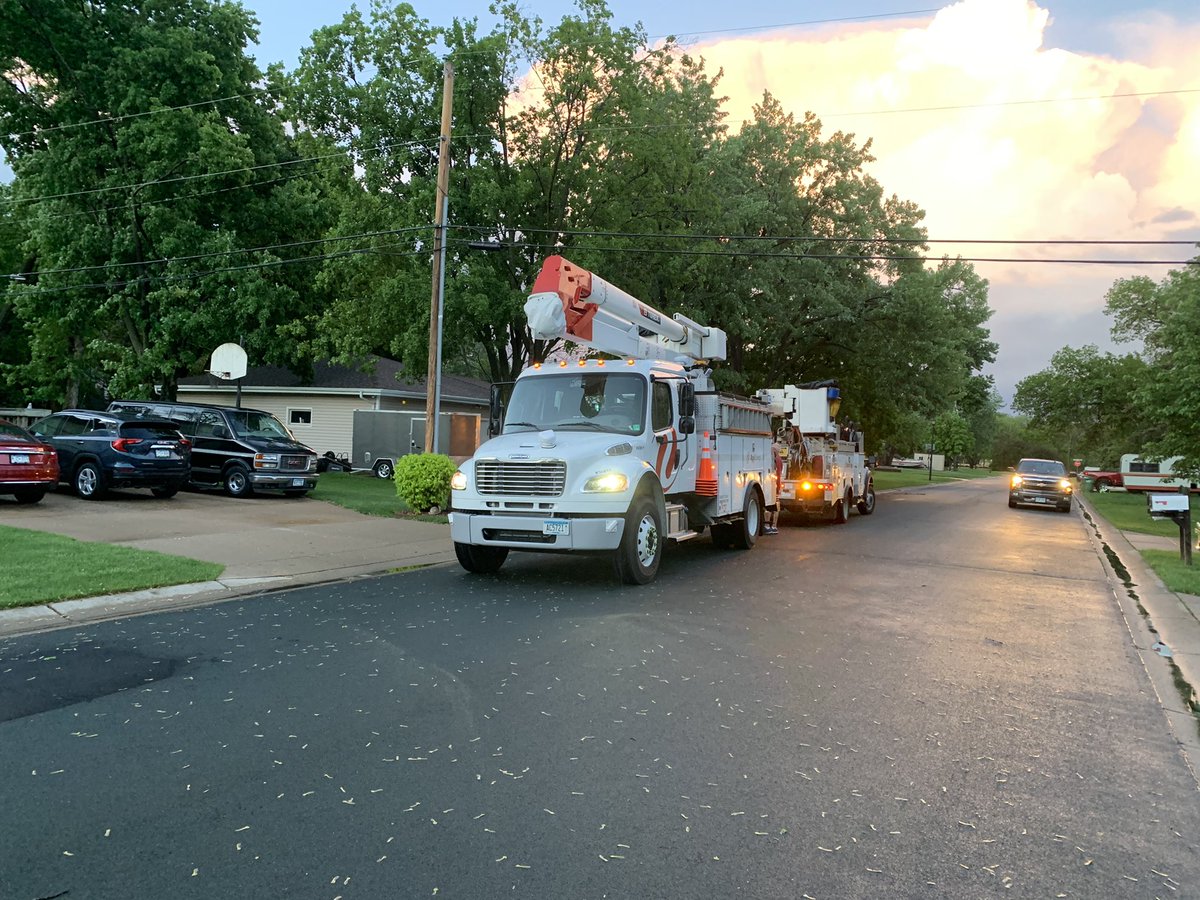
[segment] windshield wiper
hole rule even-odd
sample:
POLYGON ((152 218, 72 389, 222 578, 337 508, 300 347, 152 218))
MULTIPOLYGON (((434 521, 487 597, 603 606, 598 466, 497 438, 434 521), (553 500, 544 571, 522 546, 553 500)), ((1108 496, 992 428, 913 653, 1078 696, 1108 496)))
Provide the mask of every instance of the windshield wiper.
POLYGON ((538 429, 539 427, 537 424, 529 422, 505 422, 504 427, 514 426, 515 427, 521 427, 523 426, 538 429))
POLYGON ((588 427, 596 430, 607 431, 610 429, 591 421, 583 419, 571 419, 558 423, 557 427, 579 426, 588 427))

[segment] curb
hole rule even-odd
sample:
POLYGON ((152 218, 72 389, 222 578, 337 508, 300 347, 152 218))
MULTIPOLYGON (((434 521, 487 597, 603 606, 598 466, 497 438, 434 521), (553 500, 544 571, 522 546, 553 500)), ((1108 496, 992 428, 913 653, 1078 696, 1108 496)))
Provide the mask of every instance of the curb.
POLYGON ((1141 554, 1127 536, 1097 512, 1091 504, 1077 495, 1080 507, 1086 514, 1090 540, 1099 541, 1097 551, 1110 582, 1113 594, 1124 617, 1134 645, 1195 778, 1197 774, 1193 762, 1200 763, 1200 716, 1195 707, 1200 676, 1200 619, 1178 594, 1170 590, 1145 562, 1141 554), (1115 568, 1109 554, 1113 555, 1128 574, 1124 578, 1115 568))

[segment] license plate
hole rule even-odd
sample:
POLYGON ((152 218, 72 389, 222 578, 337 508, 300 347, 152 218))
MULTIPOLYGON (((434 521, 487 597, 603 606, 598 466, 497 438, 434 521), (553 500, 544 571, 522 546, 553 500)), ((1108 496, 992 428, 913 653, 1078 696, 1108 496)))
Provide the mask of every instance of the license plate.
POLYGON ((300 478, 293 478, 291 483, 293 487, 304 487, 304 479, 300 478))
POLYGON ((1033 500, 1037 503, 1044 503, 1048 502, 1048 499, 1044 497, 1034 497, 1033 500))
POLYGON ((155 454, 156 458, 170 458, 172 452, 168 449, 162 448, 155 448, 155 454))
POLYGON ((16 464, 28 464, 30 461, 30 456, 27 454, 12 454, 10 458, 11 463, 16 464))
POLYGON ((570 535, 570 524, 569 520, 552 519, 543 520, 543 534, 548 535, 570 535))

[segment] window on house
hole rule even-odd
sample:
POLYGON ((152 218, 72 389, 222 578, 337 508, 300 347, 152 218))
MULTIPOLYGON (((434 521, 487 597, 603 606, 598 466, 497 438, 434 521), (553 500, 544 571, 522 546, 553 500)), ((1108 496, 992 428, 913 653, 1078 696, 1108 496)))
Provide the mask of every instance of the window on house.
POLYGON ((312 425, 312 413, 311 409, 288 409, 288 425, 312 425))

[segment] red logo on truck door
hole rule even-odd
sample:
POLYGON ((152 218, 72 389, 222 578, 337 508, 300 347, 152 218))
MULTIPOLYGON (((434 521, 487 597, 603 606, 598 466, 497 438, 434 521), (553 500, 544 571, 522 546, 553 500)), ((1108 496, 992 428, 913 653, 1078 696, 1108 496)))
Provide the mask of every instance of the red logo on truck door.
POLYGON ((655 468, 656 473, 663 484, 664 488, 669 487, 669 482, 673 480, 676 473, 676 467, 678 455, 677 448, 678 435, 676 429, 672 428, 662 436, 666 439, 659 446, 655 468))

